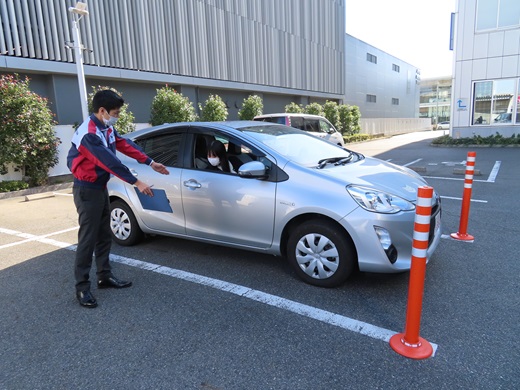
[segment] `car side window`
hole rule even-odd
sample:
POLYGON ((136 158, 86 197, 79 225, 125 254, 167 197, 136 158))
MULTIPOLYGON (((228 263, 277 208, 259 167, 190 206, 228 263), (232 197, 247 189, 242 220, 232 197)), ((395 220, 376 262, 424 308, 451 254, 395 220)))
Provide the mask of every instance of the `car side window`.
POLYGON ((323 120, 319 120, 320 132, 321 132, 329 134, 333 133, 334 131, 330 124, 323 120))
POLYGON ((166 166, 173 167, 177 166, 178 162, 179 147, 182 137, 182 133, 168 133, 137 140, 136 144, 140 146, 147 155, 155 161, 163 164, 166 166))
POLYGON ((291 127, 293 127, 301 130, 305 130, 304 125, 304 119, 301 117, 291 117, 291 127))
POLYGON ((305 130, 309 132, 320 132, 320 130, 318 120, 314 119, 305 119, 305 130))

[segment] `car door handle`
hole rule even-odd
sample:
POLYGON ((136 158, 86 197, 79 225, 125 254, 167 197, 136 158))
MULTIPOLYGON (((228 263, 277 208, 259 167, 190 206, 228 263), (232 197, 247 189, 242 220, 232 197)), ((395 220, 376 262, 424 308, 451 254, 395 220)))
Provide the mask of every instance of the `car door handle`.
POLYGON ((189 187, 187 188, 194 189, 201 188, 201 184, 196 181, 192 179, 183 182, 184 186, 189 187))
POLYGON ((137 171, 136 171, 133 169, 130 170, 133 175, 137 177, 138 175, 137 171))

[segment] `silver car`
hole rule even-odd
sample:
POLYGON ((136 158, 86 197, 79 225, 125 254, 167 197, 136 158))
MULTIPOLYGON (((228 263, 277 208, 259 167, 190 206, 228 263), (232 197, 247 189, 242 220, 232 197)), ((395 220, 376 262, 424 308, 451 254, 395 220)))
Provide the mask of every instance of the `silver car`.
MULTIPOLYGON (((282 256, 288 259, 299 276, 306 282, 317 286, 330 287, 342 284, 354 270, 391 273, 409 270, 411 263, 412 239, 418 187, 426 185, 425 180, 413 171, 339 147, 300 130, 282 125, 255 121, 230 122, 198 122, 167 124, 138 131, 126 135, 140 146, 151 158, 168 166, 171 175, 163 176, 123 155, 118 155, 135 175, 158 190, 152 201, 160 202, 163 190, 168 207, 159 211, 141 202, 134 187, 114 177, 108 183, 111 205, 111 228, 114 240, 121 245, 136 244, 144 233, 176 237, 282 256), (236 173, 212 170, 207 160, 207 144, 215 139, 225 143, 228 159, 236 173)), ((434 251, 441 237, 441 206, 439 197, 435 193, 432 203, 428 259, 434 251)))

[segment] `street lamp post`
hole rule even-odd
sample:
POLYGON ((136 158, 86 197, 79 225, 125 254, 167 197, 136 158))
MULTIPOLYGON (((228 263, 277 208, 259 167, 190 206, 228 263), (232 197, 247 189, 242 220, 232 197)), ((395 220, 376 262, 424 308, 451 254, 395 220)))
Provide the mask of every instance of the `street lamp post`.
POLYGON ((68 10, 72 15, 72 19, 73 25, 72 24, 73 46, 76 65, 82 113, 82 117, 83 119, 87 118, 88 114, 87 96, 83 65, 82 48, 79 31, 79 20, 84 16, 89 14, 87 10, 86 11, 87 4, 82 2, 77 2, 75 7, 69 7, 68 10))

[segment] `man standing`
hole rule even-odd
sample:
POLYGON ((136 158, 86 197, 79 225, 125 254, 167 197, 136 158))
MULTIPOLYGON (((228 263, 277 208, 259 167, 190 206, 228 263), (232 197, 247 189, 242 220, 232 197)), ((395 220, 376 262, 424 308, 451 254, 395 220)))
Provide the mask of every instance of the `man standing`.
POLYGON ((150 196, 154 196, 150 186, 136 178, 130 171, 116 156, 116 150, 135 159, 140 163, 149 165, 153 170, 162 174, 170 174, 165 166, 154 161, 140 150, 138 146, 131 141, 120 137, 114 127, 125 100, 111 90, 101 90, 95 94, 92 103, 94 113, 79 126, 74 134, 66 163, 74 176, 73 195, 79 221, 78 243, 75 261, 76 296, 81 306, 91 308, 97 307, 97 302, 90 290, 89 274, 92 264, 92 257, 95 253, 98 288, 123 288, 131 286, 131 282, 117 279, 112 273, 109 258, 111 242, 109 198, 106 186, 111 174, 137 187, 140 192, 150 196))

